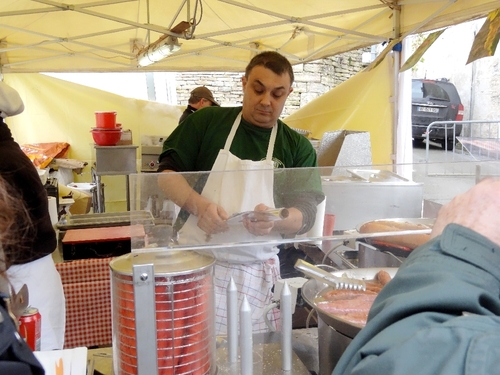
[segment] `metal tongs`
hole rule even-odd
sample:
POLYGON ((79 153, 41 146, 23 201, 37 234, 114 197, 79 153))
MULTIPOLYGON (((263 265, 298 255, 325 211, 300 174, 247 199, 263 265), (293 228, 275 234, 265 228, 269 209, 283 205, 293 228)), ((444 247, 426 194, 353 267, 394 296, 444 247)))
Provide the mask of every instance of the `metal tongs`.
POLYGON ((339 277, 335 276, 328 272, 314 265, 304 261, 300 259, 298 259, 295 264, 295 269, 299 270, 307 276, 324 283, 336 289, 353 290, 366 290, 366 286, 364 280, 354 279, 345 276, 339 277))

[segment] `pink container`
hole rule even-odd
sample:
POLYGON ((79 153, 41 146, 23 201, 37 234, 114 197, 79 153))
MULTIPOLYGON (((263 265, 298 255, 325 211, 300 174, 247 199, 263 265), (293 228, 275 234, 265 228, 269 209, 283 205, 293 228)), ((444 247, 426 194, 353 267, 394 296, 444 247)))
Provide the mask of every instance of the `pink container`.
POLYGON ((117 113, 112 111, 107 112, 105 111, 97 111, 96 113, 95 111, 96 123, 96 127, 101 128, 113 129, 116 128, 116 119, 117 113))
POLYGON ((333 214, 325 214, 324 219, 323 236, 330 236, 333 234, 335 221, 335 215, 333 214))

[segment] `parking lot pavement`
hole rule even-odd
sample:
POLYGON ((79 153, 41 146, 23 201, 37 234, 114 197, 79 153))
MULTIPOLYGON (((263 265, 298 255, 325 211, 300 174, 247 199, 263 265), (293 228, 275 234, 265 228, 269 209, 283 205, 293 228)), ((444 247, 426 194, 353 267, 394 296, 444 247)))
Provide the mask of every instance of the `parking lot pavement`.
POLYGON ((477 160, 477 157, 469 154, 466 150, 461 147, 460 143, 457 144, 455 150, 445 150, 438 144, 430 141, 429 148, 429 155, 427 155, 426 150, 426 144, 424 143, 417 144, 413 146, 413 151, 414 163, 424 163, 428 160, 429 163, 455 162, 464 161, 473 161, 477 160))
POLYGON ((430 143, 428 156, 426 150, 425 143, 413 146, 413 181, 424 183, 424 200, 428 200, 439 204, 445 204, 458 194, 464 193, 472 187, 482 178, 486 176, 500 176, 500 161, 496 160, 492 161, 478 160, 478 158, 469 154, 461 149, 459 144, 455 151, 445 151, 437 144, 430 143))

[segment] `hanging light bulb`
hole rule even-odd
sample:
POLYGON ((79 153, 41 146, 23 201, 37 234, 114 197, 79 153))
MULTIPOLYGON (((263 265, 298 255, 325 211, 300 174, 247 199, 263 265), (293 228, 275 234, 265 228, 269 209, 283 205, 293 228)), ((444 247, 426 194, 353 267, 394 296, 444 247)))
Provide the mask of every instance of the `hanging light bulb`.
POLYGON ((139 52, 137 56, 138 66, 143 67, 150 65, 159 61, 180 50, 181 46, 178 42, 177 37, 170 36, 165 35, 157 41, 139 52))

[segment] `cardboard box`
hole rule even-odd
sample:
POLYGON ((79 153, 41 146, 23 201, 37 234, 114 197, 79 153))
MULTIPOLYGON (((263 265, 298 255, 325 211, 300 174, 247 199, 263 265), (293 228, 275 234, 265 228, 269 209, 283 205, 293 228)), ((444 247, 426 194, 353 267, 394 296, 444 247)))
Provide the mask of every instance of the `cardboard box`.
POLYGON ((365 131, 358 131, 338 130, 324 133, 317 151, 318 157, 318 167, 337 166, 348 166, 371 165, 372 161, 370 137, 370 133, 365 131))
POLYGON ((122 130, 121 137, 117 145, 132 145, 133 143, 132 138, 132 134, 131 130, 127 129, 128 130, 122 130))

